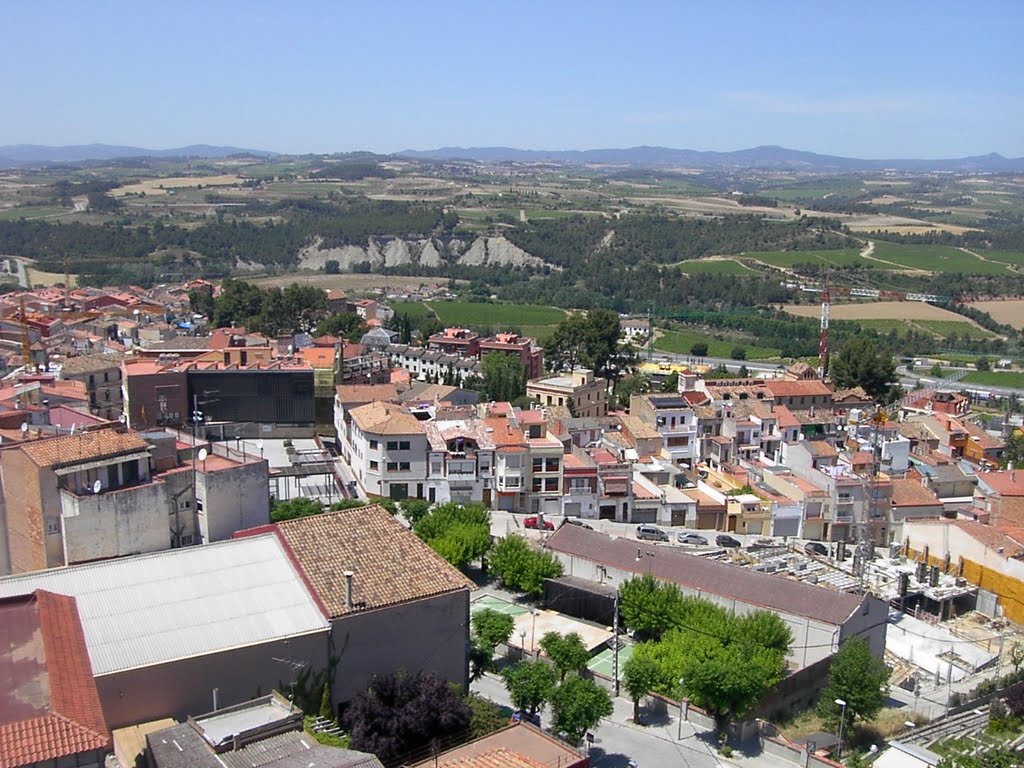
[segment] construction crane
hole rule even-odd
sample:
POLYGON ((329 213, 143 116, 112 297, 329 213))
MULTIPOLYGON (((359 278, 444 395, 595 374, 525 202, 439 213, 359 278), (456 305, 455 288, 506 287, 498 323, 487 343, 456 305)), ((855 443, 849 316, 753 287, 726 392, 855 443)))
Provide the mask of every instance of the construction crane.
POLYGON ((824 380, 827 368, 828 356, 828 335, 830 304, 830 295, 828 281, 828 272, 826 271, 823 285, 820 328, 819 345, 819 357, 818 378, 824 380))

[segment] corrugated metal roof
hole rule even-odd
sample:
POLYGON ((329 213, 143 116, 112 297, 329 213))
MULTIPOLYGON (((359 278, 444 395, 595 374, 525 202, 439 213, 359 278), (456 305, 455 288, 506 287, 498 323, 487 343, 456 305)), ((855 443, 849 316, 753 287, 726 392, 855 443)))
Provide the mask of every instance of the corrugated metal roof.
POLYGON ((32 573, 0 579, 0 597, 24 594, 40 589, 76 597, 94 676, 326 630, 329 626, 275 535, 269 534, 206 545, 32 573))

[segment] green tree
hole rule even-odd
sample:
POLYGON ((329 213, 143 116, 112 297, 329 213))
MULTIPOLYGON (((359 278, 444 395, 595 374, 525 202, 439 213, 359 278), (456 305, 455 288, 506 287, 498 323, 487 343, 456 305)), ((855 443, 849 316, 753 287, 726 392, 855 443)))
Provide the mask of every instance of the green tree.
POLYGON ((489 608, 485 608, 473 614, 471 624, 474 641, 486 654, 486 666, 490 666, 495 649, 499 644, 507 643, 514 629, 514 620, 512 616, 489 608))
POLYGON ((625 625, 642 637, 660 638, 664 633, 673 627, 678 626, 682 619, 682 595, 675 585, 660 582, 649 575, 628 579, 620 585, 620 614, 625 625))
POLYGON ((324 681, 319 713, 320 717, 329 720, 334 720, 335 716, 332 705, 329 680, 324 681))
POLYGON ((551 698, 556 686, 556 673, 553 667, 542 660, 527 662, 521 662, 505 668, 501 674, 513 704, 518 710, 526 713, 533 718, 537 713, 551 698))
POLYGON ((669 376, 665 377, 662 382, 661 387, 661 392, 669 392, 673 393, 678 392, 679 386, 679 376, 678 372, 672 372, 669 376))
POLYGON ((988 358, 984 357, 978 357, 975 362, 975 367, 977 371, 991 371, 991 364, 988 358))
POLYGON ((324 266, 324 270, 326 274, 338 274, 340 271, 340 265, 339 261, 335 260, 327 260, 324 266))
POLYGON ((840 708, 835 703, 836 698, 846 701, 846 722, 851 725, 858 719, 866 721, 873 720, 887 700, 889 673, 882 658, 872 654, 868 644, 863 638, 851 637, 842 644, 832 660, 826 684, 819 701, 818 712, 824 721, 833 725, 839 722, 840 708))
POLYGON ((737 374, 739 378, 748 378, 750 374, 749 375, 749 370, 745 364, 740 366, 737 374))
POLYGON ((430 503, 422 499, 410 498, 401 502, 401 509, 402 513, 408 522, 413 526, 420 520, 427 515, 430 509, 430 503))
POLYGON ((659 679, 659 667, 652 659, 646 656, 633 654, 625 663, 622 670, 622 683, 632 699, 634 707, 633 721, 639 725, 640 715, 640 700, 651 691, 655 690, 659 679))
POLYGON ((508 716, 503 712, 502 708, 484 697, 474 693, 469 693, 464 699, 464 703, 469 707, 471 714, 469 726, 469 741, 481 738, 508 725, 508 716))
POLYGON ((493 548, 489 556, 490 567, 507 588, 531 594, 541 594, 543 590, 543 579, 548 578, 556 578, 562 574, 561 564, 552 554, 533 549, 524 537, 516 535, 509 535, 498 541, 493 548))
POLYGON ((585 313, 573 313, 559 324, 545 347, 545 357, 549 366, 555 370, 584 367, 594 370, 598 376, 606 376, 609 360, 618 353, 621 330, 618 315, 608 310, 598 309, 585 313))
POLYGON ((494 351, 486 354, 481 358, 481 369, 483 376, 484 393, 489 401, 500 402, 512 401, 524 395, 526 391, 526 375, 524 367, 519 359, 509 354, 494 351))
POLYGON ((929 375, 933 378, 944 378, 944 372, 942 367, 938 362, 932 365, 929 371, 929 375))
POLYGON ((614 400, 620 408, 628 408, 633 394, 643 394, 651 391, 651 385, 650 378, 646 375, 642 373, 636 373, 623 377, 617 384, 613 392, 614 400))
POLYGON ((490 512, 480 504, 462 504, 451 502, 437 506, 417 522, 413 529, 417 535, 450 563, 456 567, 463 568, 471 562, 483 557, 491 546, 490 523, 490 512))
POLYGON ((589 659, 590 655, 579 634, 574 632, 564 635, 554 631, 550 631, 544 634, 539 643, 542 650, 554 664, 559 676, 559 683, 563 682, 570 672, 579 672, 584 669, 589 659))
POLYGON ((739 346, 735 346, 731 351, 731 359, 738 360, 745 360, 747 353, 745 347, 739 346))
POLYGON ((887 401, 891 398, 891 390, 896 378, 895 365, 891 354, 880 348, 872 340, 863 338, 853 338, 842 345, 830 361, 829 371, 836 386, 842 388, 861 386, 873 399, 887 401))
POLYGON ((278 501, 273 504, 270 513, 271 522, 277 522, 320 514, 325 510, 322 503, 316 500, 304 497, 298 497, 285 501, 278 501))
POLYGON ((697 357, 705 357, 708 353, 709 345, 705 342, 696 342, 690 346, 690 355, 697 357))
POLYGON ((603 717, 609 717, 613 711, 613 704, 609 693, 591 680, 582 678, 577 675, 570 675, 555 691, 551 699, 555 729, 566 734, 569 743, 574 744, 578 743, 587 731, 597 725, 603 717))
POLYGON ((969 752, 948 754, 943 757, 938 764, 938 768, 1019 768, 1021 761, 1018 755, 1012 750, 1004 746, 986 748, 977 754, 973 754, 969 752))
POLYGON ((358 342, 367 331, 367 326, 361 317, 353 311, 333 314, 319 322, 314 331, 315 336, 329 335, 342 337, 353 342, 358 342))

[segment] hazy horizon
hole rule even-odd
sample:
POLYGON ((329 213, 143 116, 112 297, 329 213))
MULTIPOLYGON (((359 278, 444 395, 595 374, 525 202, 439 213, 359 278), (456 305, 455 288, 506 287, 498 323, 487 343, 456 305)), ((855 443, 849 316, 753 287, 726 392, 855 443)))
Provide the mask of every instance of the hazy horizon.
POLYGON ((591 2, 497 4, 392 2, 369 6, 353 3, 187 2, 158 6, 101 1, 95 3, 1 4, 0 22, 9 33, 0 54, 0 103, 6 105, 0 144, 83 145, 94 143, 164 149, 197 144, 227 145, 287 154, 369 151, 384 153, 454 146, 556 151, 654 146, 726 152, 766 145, 862 159, 940 159, 995 153, 1014 158, 1024 156, 1024 5, 996 0, 965 6, 914 2, 778 8, 748 1, 694 8, 656 1, 625 10, 621 3, 591 2))

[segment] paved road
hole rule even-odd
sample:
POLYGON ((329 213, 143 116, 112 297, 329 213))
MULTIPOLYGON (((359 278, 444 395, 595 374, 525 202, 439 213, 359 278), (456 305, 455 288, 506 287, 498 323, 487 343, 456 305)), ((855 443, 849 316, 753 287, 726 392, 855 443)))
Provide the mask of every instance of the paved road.
MULTIPOLYGON (((962 389, 971 389, 990 392, 1001 397, 1012 395, 1024 396, 1024 388, 997 386, 962 381, 950 382, 945 379, 936 379, 930 376, 917 376, 907 370, 905 366, 898 366, 896 370, 901 379, 901 383, 905 381, 920 382, 922 387, 926 387, 935 385, 941 387, 948 387, 958 391, 962 389)), ((965 370, 953 368, 943 368, 944 371, 965 370)))
POLYGON ((662 352, 655 352, 652 362, 659 363, 664 362, 707 365, 713 367, 724 365, 730 372, 737 372, 744 364, 752 375, 760 372, 770 372, 777 371, 781 364, 713 357, 697 357, 690 355, 662 352))
MULTIPOLYGON (((631 759, 640 768, 651 768, 663 766, 689 766, 693 768, 718 768, 720 763, 709 745, 708 737, 688 723, 684 723, 681 730, 682 740, 677 739, 680 734, 678 719, 664 716, 655 717, 649 727, 638 727, 627 721, 632 717, 632 703, 620 698, 614 701, 615 710, 611 718, 604 719, 594 731, 595 740, 590 752, 592 768, 627 768, 631 759)), ((471 685, 472 690, 500 704, 512 706, 502 680, 495 675, 488 674, 471 685)), ((549 711, 543 709, 541 716, 544 727, 549 725, 549 711)), ((775 768, 780 765, 768 759, 759 764, 775 768)))

